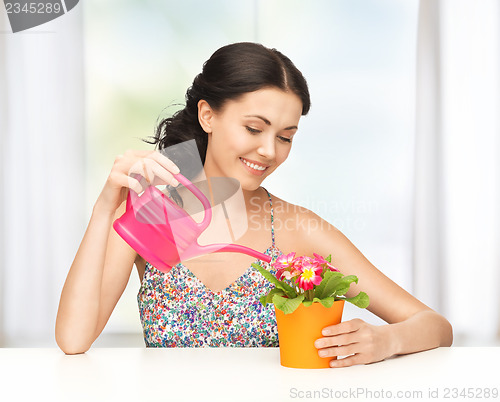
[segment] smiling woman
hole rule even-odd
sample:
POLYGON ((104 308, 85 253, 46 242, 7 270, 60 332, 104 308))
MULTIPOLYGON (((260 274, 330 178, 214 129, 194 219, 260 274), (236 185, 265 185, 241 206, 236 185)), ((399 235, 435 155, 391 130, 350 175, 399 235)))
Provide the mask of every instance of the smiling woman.
MULTIPOLYGON (((170 146, 194 139, 206 178, 229 177, 239 180, 245 201, 246 217, 252 224, 239 240, 241 244, 256 250, 263 250, 274 260, 284 253, 296 252, 301 255, 332 254, 331 263, 345 275, 356 275, 360 281, 350 292, 366 291, 371 297, 370 310, 390 324, 382 326, 371 325, 359 319, 348 321, 337 327, 327 327, 315 344, 322 356, 353 355, 332 364, 339 366, 379 361, 395 354, 407 353, 451 344, 452 335, 449 323, 441 316, 410 295, 375 268, 340 231, 310 211, 279 199, 260 185, 288 158, 301 116, 309 113, 310 101, 306 80, 292 62, 277 50, 253 43, 238 43, 222 47, 212 55, 186 93, 186 107, 161 122, 151 143, 156 144, 157 151, 129 151, 117 158, 104 187, 95 204, 89 225, 63 288, 56 324, 56 340, 65 353, 81 353, 87 350, 102 331, 126 285, 135 262, 142 282, 138 297, 145 342, 147 347, 204 346, 278 346, 275 310, 260 304, 259 297, 270 290, 270 285, 253 266, 249 256, 229 253, 210 254, 182 261, 165 274, 132 250, 111 228, 112 222, 124 212, 127 191, 142 192, 147 185, 166 185, 170 195, 182 205, 185 192, 172 175, 179 173, 179 161, 187 156, 167 152, 170 146), (277 202, 286 206, 276 215, 271 205, 277 202), (417 340, 413 335, 417 329, 422 334, 417 340), (281 229, 275 230, 279 221, 281 229)), ((182 166, 182 173, 189 178, 198 177, 200 166, 182 166)), ((261 261, 261 266, 272 272, 272 265, 261 261)))
MULTIPOLYGON (((340 229, 392 278, 406 289, 412 291, 411 214, 412 199, 414 111, 416 20, 419 0, 370 2, 361 7, 351 0, 302 2, 277 1, 265 2, 255 0, 198 2, 195 14, 191 3, 168 0, 157 3, 134 0, 120 3, 89 0, 80 4, 88 18, 84 19, 86 99, 85 144, 86 203, 80 212, 82 224, 86 224, 115 156, 127 149, 151 149, 138 139, 151 135, 157 116, 167 117, 183 106, 186 90, 214 50, 227 43, 249 40, 276 48, 291 58, 307 78, 314 107, 302 120, 289 157, 276 172, 265 179, 264 185, 270 192, 313 211, 340 229), (303 180, 304 168, 314 160, 313 173, 303 180)), ((126 337, 126 345, 142 345, 142 329, 137 316, 135 298, 140 285, 138 275, 133 273, 96 346, 113 346, 126 337)), ((64 282, 68 262, 57 269, 59 281, 64 282)), ((376 316, 366 313, 365 319, 372 323, 380 323, 376 316)), ((76 251, 74 246, 69 255, 71 261, 76 251)), ((75 239, 77 246, 82 235, 76 234, 75 239)))

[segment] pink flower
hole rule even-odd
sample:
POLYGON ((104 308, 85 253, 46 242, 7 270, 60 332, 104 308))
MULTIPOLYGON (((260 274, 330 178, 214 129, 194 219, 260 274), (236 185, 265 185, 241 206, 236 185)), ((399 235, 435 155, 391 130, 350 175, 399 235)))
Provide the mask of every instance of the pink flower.
POLYGON ((292 266, 294 262, 295 254, 297 253, 293 252, 292 253, 280 255, 273 264, 273 267, 278 268, 287 268, 292 266))
POLYGON ((296 263, 300 272, 297 282, 300 288, 306 290, 313 289, 313 287, 319 285, 323 279, 322 276, 323 267, 319 264, 317 260, 311 258, 306 256, 297 258, 296 263))
POLYGON ((330 263, 321 256, 315 253, 313 253, 314 257, 315 257, 314 260, 316 260, 322 267, 326 267, 330 269, 332 271, 341 272, 330 263))
POLYGON ((277 273, 276 275, 279 280, 283 278, 290 279, 300 274, 300 272, 297 268, 295 262, 295 252, 287 254, 283 254, 279 256, 273 265, 273 267, 277 269, 277 273))

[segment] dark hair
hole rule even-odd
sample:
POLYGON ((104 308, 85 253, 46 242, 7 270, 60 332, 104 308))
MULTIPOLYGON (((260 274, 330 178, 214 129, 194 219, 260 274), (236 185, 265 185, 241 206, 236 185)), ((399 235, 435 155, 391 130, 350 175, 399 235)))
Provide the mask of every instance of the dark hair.
MULTIPOLYGON (((244 94, 268 87, 276 87, 285 91, 290 91, 297 95, 302 101, 302 115, 306 115, 310 108, 310 98, 307 83, 301 72, 297 69, 290 59, 275 49, 270 49, 260 44, 247 42, 227 45, 217 50, 203 66, 202 72, 196 76, 185 97, 186 105, 172 116, 161 120, 155 131, 155 135, 145 142, 156 145, 159 150, 190 140, 195 140, 202 163, 204 164, 207 150, 208 137, 200 125, 198 119, 198 102, 203 99, 215 110, 220 110, 226 101, 236 99, 244 94)), ((194 172, 182 171, 185 176, 194 176, 194 172)), ((175 155, 170 155, 166 153, 177 164, 175 155)))

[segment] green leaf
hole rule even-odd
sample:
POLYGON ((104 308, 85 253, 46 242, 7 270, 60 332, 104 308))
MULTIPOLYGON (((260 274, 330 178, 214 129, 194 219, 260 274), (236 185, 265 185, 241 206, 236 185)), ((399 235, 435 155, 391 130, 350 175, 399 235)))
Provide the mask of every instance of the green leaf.
POLYGON ((322 299, 331 296, 335 291, 338 285, 343 276, 343 274, 339 272, 331 271, 326 271, 323 278, 322 282, 316 287, 315 292, 315 297, 322 299))
POLYGON ((313 300, 305 300, 301 303, 303 304, 307 307, 311 306, 312 304, 317 302, 321 302, 321 300, 319 298, 315 297, 314 296, 313 300))
POLYGON ((349 290, 352 283, 358 283, 358 279, 357 277, 353 275, 349 275, 342 278, 336 289, 335 294, 335 296, 341 296, 346 294, 349 290))
POLYGON ((349 286, 344 286, 346 287, 338 287, 336 291, 333 294, 333 296, 342 296, 346 294, 349 290, 349 286))
POLYGON ((262 276, 271 283, 275 285, 278 288, 284 291, 286 295, 290 298, 295 298, 297 295, 296 291, 289 285, 283 281, 279 281, 274 275, 259 265, 254 263, 253 262, 252 266, 260 272, 262 276))
POLYGON ((329 297, 324 299, 320 299, 316 297, 314 297, 313 300, 305 300, 301 303, 305 306, 308 307, 317 302, 322 304, 324 307, 329 308, 332 306, 336 299, 334 298, 336 297, 329 297))
POLYGON ((354 282, 355 283, 357 284, 358 283, 358 279, 357 276, 353 275, 347 275, 349 276, 345 276, 342 278, 342 282, 346 282, 350 284, 354 282))
POLYGON ((273 288, 267 293, 268 294, 260 297, 262 298, 259 299, 263 305, 264 306, 265 306, 269 303, 272 303, 272 300, 273 296, 277 294, 281 296, 285 294, 282 289, 277 288, 273 288))
POLYGON ((326 261, 330 263, 331 263, 331 253, 329 256, 325 258, 326 261))
POLYGON ((369 297, 365 292, 360 292, 359 294, 353 297, 349 298, 345 298, 345 300, 355 305, 360 308, 367 308, 370 302, 369 297))
POLYGON ((277 295, 274 296, 272 300, 274 305, 285 314, 289 314, 295 311, 299 306, 302 302, 304 298, 304 294, 302 294, 294 298, 287 298, 277 295))
POLYGON ((335 301, 335 297, 326 297, 328 298, 320 299, 319 301, 324 307, 328 308, 332 307, 332 306, 335 301))

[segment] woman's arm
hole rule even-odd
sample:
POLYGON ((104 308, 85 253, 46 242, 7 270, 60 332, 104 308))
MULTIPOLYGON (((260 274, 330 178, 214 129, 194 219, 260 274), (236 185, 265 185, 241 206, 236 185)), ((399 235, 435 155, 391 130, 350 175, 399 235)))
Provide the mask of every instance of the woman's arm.
POLYGON ((451 346, 453 337, 451 325, 445 318, 422 303, 387 277, 368 261, 360 251, 337 229, 310 211, 302 212, 299 218, 307 220, 301 224, 304 229, 299 237, 303 246, 299 254, 312 255, 313 252, 325 256, 332 254, 332 264, 346 275, 356 275, 359 280, 358 284, 353 284, 347 296, 354 296, 360 291, 366 292, 370 298, 369 310, 387 322, 388 325, 377 326, 371 325, 359 319, 352 320, 324 329, 322 338, 316 342, 320 355, 325 352, 327 356, 352 356, 332 362, 332 366, 338 367, 379 361, 396 354, 405 354, 435 348, 441 346, 451 346))
POLYGON ((136 254, 112 229, 112 224, 115 218, 120 216, 124 211, 124 206, 119 207, 115 215, 101 208, 96 203, 87 229, 67 277, 62 292, 56 322, 55 333, 56 341, 61 350, 68 354, 74 354, 86 352, 101 332, 126 286, 130 275, 136 254))
POLYGON ((69 272, 62 291, 56 322, 55 334, 57 344, 67 354, 85 353, 102 331, 127 284, 137 254, 112 228, 112 223, 124 213, 127 194, 130 188, 140 194, 146 185, 178 184, 171 174, 180 172, 176 165, 161 153, 148 151, 127 151, 124 155, 117 157, 104 187, 96 203, 87 229, 69 272), (148 179, 148 184, 142 180, 136 174, 148 179))

